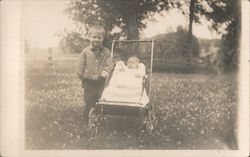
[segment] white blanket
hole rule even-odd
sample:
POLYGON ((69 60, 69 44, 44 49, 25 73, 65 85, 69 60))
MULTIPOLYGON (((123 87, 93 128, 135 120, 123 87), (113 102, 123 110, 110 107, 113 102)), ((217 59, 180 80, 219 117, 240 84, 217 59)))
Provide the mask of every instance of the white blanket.
POLYGON ((103 93, 101 99, 107 101, 112 101, 129 102, 140 103, 144 105, 146 105, 149 101, 149 99, 143 86, 143 77, 145 74, 145 68, 144 64, 140 64, 138 69, 129 69, 124 65, 121 63, 117 63, 112 76, 110 80, 109 84, 103 93), (124 68, 124 71, 120 71, 121 68, 124 68))

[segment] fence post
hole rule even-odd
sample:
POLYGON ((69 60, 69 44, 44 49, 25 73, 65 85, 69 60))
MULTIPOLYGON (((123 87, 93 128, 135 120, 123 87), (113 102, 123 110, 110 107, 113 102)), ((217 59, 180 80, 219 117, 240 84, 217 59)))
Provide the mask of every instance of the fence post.
POLYGON ((49 58, 48 56, 49 64, 52 65, 53 64, 52 61, 53 60, 52 55, 52 48, 50 47, 48 48, 49 58))

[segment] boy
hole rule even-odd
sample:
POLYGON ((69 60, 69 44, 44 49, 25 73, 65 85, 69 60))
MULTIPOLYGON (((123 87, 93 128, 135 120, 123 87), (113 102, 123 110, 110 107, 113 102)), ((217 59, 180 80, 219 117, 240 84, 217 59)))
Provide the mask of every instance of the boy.
POLYGON ((113 63, 110 56, 110 51, 106 48, 103 46, 103 42, 105 33, 105 29, 102 27, 98 25, 94 25, 90 27, 89 31, 89 35, 90 45, 81 52, 77 65, 77 74, 79 78, 80 78, 82 82, 82 86, 84 89, 84 98, 85 102, 84 119, 85 123, 88 124, 89 118, 89 114, 90 110, 96 103, 100 97, 104 88, 105 83, 105 79, 109 76, 113 68, 113 63))

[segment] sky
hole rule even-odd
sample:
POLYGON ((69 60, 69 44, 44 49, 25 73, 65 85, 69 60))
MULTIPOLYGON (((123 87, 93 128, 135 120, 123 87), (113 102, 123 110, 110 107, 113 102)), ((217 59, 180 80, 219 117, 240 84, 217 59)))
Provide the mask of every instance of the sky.
MULTIPOLYGON (((22 9, 22 27, 24 40, 25 39, 29 41, 32 47, 53 47, 58 45, 60 38, 54 34, 62 32, 65 28, 68 30, 74 30, 75 26, 72 21, 68 16, 63 13, 63 11, 66 7, 66 4, 70 1, 58 0, 27 0, 23 2, 22 9)), ((153 36, 159 34, 176 31, 177 26, 181 25, 187 28, 188 24, 188 19, 184 17, 181 13, 176 10, 169 12, 164 12, 163 16, 155 15, 156 22, 148 22, 146 29, 143 31, 142 36, 148 38, 153 36)), ((214 38, 218 38, 219 36, 212 32, 205 26, 198 25, 194 24, 193 28, 193 32, 197 37, 202 38, 206 38, 210 39, 214 38)))

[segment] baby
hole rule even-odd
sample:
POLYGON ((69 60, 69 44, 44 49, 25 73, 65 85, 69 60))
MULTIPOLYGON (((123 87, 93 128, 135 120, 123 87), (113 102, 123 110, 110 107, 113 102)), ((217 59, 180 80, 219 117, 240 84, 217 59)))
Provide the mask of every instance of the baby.
POLYGON ((140 63, 140 59, 137 57, 130 57, 128 60, 127 65, 122 61, 118 61, 115 66, 113 74, 106 89, 104 91, 102 97, 103 100, 117 101, 128 102, 143 102, 141 103, 146 104, 150 101, 147 95, 145 90, 143 90, 143 78, 146 72, 145 71, 145 65, 142 63, 140 63))
POLYGON ((143 76, 144 74, 145 76, 145 68, 144 64, 140 63, 140 59, 139 58, 134 56, 135 57, 131 57, 128 59, 127 66, 121 61, 117 62, 117 64, 115 68, 115 71, 121 72, 125 72, 126 71, 130 73, 133 73, 136 78, 139 78, 143 76))

